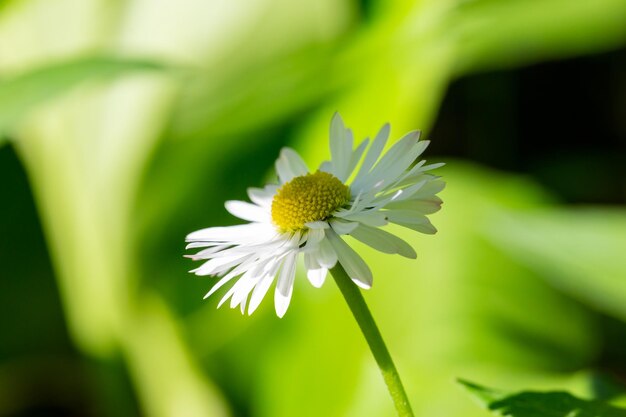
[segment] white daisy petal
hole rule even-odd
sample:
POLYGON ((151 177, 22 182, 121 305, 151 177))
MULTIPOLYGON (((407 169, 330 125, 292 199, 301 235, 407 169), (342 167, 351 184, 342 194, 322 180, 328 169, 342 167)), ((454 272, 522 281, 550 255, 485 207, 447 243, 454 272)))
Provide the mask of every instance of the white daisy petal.
POLYGON ((425 216, 416 212, 405 210, 389 210, 388 215, 389 221, 391 222, 425 234, 434 234, 438 231, 430 222, 430 220, 425 216))
POLYGON ((270 213, 266 210, 256 205, 241 201, 232 200, 230 201, 226 201, 225 206, 226 210, 233 215, 240 218, 244 220, 255 222, 267 222, 270 217, 270 213))
POLYGON ((366 212, 359 212, 342 216, 343 219, 348 220, 354 222, 359 222, 371 226, 375 227, 379 227, 384 226, 388 224, 387 218, 385 212, 377 211, 368 211, 366 212))
POLYGON ((296 258, 296 252, 287 256, 284 261, 279 275, 275 291, 275 308, 277 316, 281 318, 284 316, 289 305, 291 299, 293 288, 293 284, 295 276, 296 258))
POLYGON ((204 297, 204 299, 208 298, 218 290, 224 285, 235 277, 235 275, 226 275, 218 281, 204 297))
POLYGON ((218 304, 218 308, 220 308, 228 299, 232 297, 243 284, 244 283, 246 278, 242 276, 226 293, 222 298, 218 304))
POLYGON ((321 267, 317 269, 311 269, 307 271, 307 277, 311 284, 316 288, 321 288, 325 281, 328 271, 329 270, 325 268, 321 267))
POLYGON ((186 238, 186 242, 195 242, 199 241, 212 242, 245 241, 257 241, 261 238, 269 240, 267 236, 272 234, 273 231, 270 224, 251 223, 251 224, 240 225, 224 227, 213 227, 199 230, 189 234, 186 238))
POLYGON ((361 177, 369 172, 376 162, 380 156, 383 150, 389 136, 390 126, 387 122, 380 130, 376 136, 370 148, 367 153, 355 180, 361 177))
POLYGON ((224 270, 227 270, 236 265, 242 263, 245 259, 250 257, 252 255, 246 254, 240 254, 236 255, 212 258, 194 270, 190 271, 196 275, 201 276, 211 275, 216 274, 224 270))
POLYGON ((430 199, 412 199, 394 202, 390 202, 385 208, 391 209, 395 209, 416 211, 420 213, 425 215, 434 213, 440 210, 442 202, 441 199, 433 195, 430 199))
POLYGON ((311 229, 322 229, 322 230, 327 228, 330 227, 328 223, 325 221, 316 221, 314 222, 310 222, 305 224, 305 226, 311 229))
POLYGON ((311 229, 307 235, 306 239, 306 244, 302 251, 308 252, 318 250, 319 244, 325 236, 324 229, 311 229))
POLYGON ((258 307, 268 291, 275 277, 274 275, 266 274, 259 282, 255 287, 250 298, 248 309, 248 314, 251 315, 258 307))
POLYGON ((332 169, 331 173, 343 182, 347 179, 353 140, 351 131, 346 129, 340 115, 336 112, 331 121, 330 132, 330 137, 331 159, 332 169))
POLYGON ((331 229, 326 229, 326 235, 330 243, 337 254, 337 259, 353 282, 362 288, 367 289, 371 288, 373 277, 371 271, 363 259, 345 242, 331 229))
POLYGON ((307 272, 307 277, 312 285, 317 288, 319 288, 323 285, 328 269, 321 266, 318 261, 317 251, 313 253, 304 253, 304 260, 305 268, 307 272))
POLYGON ((275 161, 275 166, 281 185, 289 181, 295 177, 308 174, 308 170, 305 164, 296 152, 289 148, 283 148, 280 153, 279 158, 275 161))
POLYGON ((189 243, 185 246, 185 250, 186 249, 200 248, 210 246, 210 244, 206 242, 202 241, 198 241, 200 242, 193 242, 189 243))
POLYGON ((332 175, 333 171, 333 167, 331 162, 329 161, 324 161, 319 167, 318 169, 323 172, 331 173, 332 175))
POLYGON ((362 156, 369 142, 369 139, 365 139, 365 140, 361 142, 357 148, 353 151, 350 158, 350 162, 348 168, 346 179, 349 178, 352 173, 356 167, 362 156))
MULTIPOLYGON (((222 251, 228 247, 227 245, 216 245, 202 250, 194 255, 183 255, 186 257, 195 260, 209 259, 210 257, 214 257, 216 253, 222 251)), ((188 249, 194 247, 190 244, 185 248, 188 249)), ((202 243, 202 247, 206 247, 207 243, 202 243)), ((194 246, 197 247, 199 246, 194 246)))
POLYGON ((342 219, 332 219, 329 223, 335 232, 340 235, 350 234, 357 226, 358 228, 359 223, 355 222, 346 221, 342 219))
POLYGON ((415 259, 417 255, 412 247, 408 243, 396 236, 390 233, 380 229, 367 226, 361 224, 360 226, 353 231, 350 235, 356 239, 373 248, 383 253, 398 254, 405 257, 415 259))
POLYGON ((286 147, 281 150, 280 157, 281 159, 285 160, 287 165, 292 173, 296 176, 300 176, 308 174, 309 172, 308 168, 304 162, 298 154, 291 148, 286 147))
POLYGON ((445 165, 445 163, 436 163, 432 164, 426 165, 422 167, 422 171, 427 171, 436 169, 441 167, 445 165))
POLYGON ((434 195, 438 193, 444 189, 446 184, 444 181, 438 179, 434 179, 429 181, 414 194, 412 198, 421 198, 428 197, 434 195))
POLYGON ((248 188, 247 192, 249 197, 251 201, 259 206, 264 207, 270 208, 274 196, 278 188, 277 186, 267 186, 263 189, 257 188, 248 188))
POLYGON ((429 182, 426 180, 422 180, 402 190, 403 191, 398 197, 394 199, 394 202, 399 202, 411 198, 415 198, 415 195, 429 182))
POLYGON ((407 169, 427 145, 423 142, 418 142, 420 131, 415 131, 409 133, 392 146, 390 150, 385 154, 375 166, 363 184, 359 184, 360 187, 369 188, 373 186, 378 182, 386 178, 395 178, 407 169))
POLYGON ((230 307, 233 308, 244 303, 248 296, 260 279, 260 276, 255 276, 249 271, 243 275, 233 287, 236 290, 231 298, 230 307))
POLYGON ((317 261, 319 265, 327 269, 334 267, 337 261, 337 255, 332 246, 326 238, 320 242, 319 247, 317 254, 317 261))

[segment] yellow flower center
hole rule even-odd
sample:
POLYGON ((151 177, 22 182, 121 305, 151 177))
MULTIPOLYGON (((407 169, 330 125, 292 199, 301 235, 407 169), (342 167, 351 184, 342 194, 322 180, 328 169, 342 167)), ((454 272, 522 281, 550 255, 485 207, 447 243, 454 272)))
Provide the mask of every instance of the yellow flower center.
POLYGON ((296 177, 284 184, 277 192, 273 199, 271 213, 274 224, 282 231, 293 231, 304 229, 306 223, 326 219, 337 209, 349 201, 349 188, 338 179, 329 173, 318 171, 314 173, 296 177))

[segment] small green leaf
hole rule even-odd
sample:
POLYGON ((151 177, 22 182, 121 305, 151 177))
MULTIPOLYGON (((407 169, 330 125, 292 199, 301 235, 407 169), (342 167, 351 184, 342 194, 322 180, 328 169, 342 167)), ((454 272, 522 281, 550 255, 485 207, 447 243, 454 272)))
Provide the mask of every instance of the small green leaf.
POLYGON ((477 400, 496 415, 516 417, 626 417, 626 409, 618 408, 597 400, 584 400, 576 397, 567 392, 558 391, 554 392, 537 392, 527 391, 516 393, 507 393, 491 389, 463 380, 458 380, 477 400))
MULTIPOLYGON (((149 71, 164 69, 164 65, 144 60, 115 58, 113 57, 84 57, 34 69, 11 78, 0 81, 0 137, 7 134, 21 118, 37 106, 59 96, 81 82, 92 79, 106 79, 126 74, 132 71, 149 71)), ((0 139, 0 145, 6 140, 0 139)))

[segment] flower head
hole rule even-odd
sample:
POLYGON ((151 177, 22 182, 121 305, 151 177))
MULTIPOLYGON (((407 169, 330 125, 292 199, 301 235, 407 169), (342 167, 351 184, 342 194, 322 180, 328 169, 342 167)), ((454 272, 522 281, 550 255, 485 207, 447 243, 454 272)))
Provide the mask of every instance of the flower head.
POLYGON ((381 129, 366 152, 369 140, 364 140, 353 150, 353 133, 345 127, 338 113, 331 120, 330 133, 331 160, 324 163, 312 173, 297 153, 290 148, 283 148, 275 165, 279 184, 247 189, 251 202, 227 201, 225 207, 232 214, 250 223, 227 227, 210 227, 187 235, 188 248, 202 248, 190 259, 206 261, 192 272, 198 275, 214 275, 221 278, 207 294, 205 299, 233 279, 237 279, 221 300, 218 307, 229 299, 231 308, 239 306, 242 312, 254 313, 276 278, 275 307, 278 317, 284 316, 291 299, 298 257, 302 255, 308 279, 316 287, 322 286, 329 269, 339 262, 356 285, 366 289, 371 287, 373 279, 371 271, 365 262, 341 237, 348 235, 381 252, 415 258, 416 254, 407 242, 380 228, 392 223, 423 233, 432 234, 437 232, 426 216, 439 210, 443 201, 435 195, 444 188, 445 183, 427 172, 444 164, 425 165, 425 161, 416 161, 430 142, 419 140, 419 131, 408 133, 383 154, 390 128, 387 124, 381 129))

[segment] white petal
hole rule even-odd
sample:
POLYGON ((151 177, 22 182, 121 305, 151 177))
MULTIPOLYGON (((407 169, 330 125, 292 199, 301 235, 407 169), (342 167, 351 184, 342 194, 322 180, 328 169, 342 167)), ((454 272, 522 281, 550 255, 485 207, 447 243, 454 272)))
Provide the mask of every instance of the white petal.
POLYGON ((319 167, 318 169, 323 172, 325 172, 333 174, 333 167, 331 162, 329 161, 324 161, 319 167))
MULTIPOLYGON (((191 255, 184 255, 184 256, 193 260, 209 259, 216 256, 220 256, 217 253, 229 247, 229 245, 216 245, 211 247, 206 248, 195 254, 191 255)), ((202 242, 202 246, 207 246, 207 242, 202 242)), ((191 244, 186 246, 188 250, 191 244)))
POLYGON ((358 228, 359 223, 347 221, 339 219, 331 219, 329 223, 335 232, 340 235, 350 234, 357 226, 358 228))
POLYGON ((313 221, 315 222, 311 222, 304 224, 310 229, 325 229, 331 226, 325 221, 313 221))
POLYGON ((386 208, 393 209, 409 210, 416 211, 422 214, 431 214, 436 212, 441 209, 442 201, 439 197, 433 196, 428 199, 411 199, 403 201, 395 201, 387 204, 386 208))
MULTIPOLYGON (((222 298, 218 304, 218 308, 219 308, 242 287, 247 280, 247 278, 251 273, 250 271, 246 271, 244 275, 241 277, 239 279, 227 292, 222 298)), ((232 304, 231 307, 234 307, 235 304, 232 304)))
POLYGON ((408 243, 396 236, 383 230, 362 225, 361 225, 350 234, 350 235, 356 239, 377 250, 384 253, 395 254, 399 254, 405 257, 415 259, 417 255, 412 247, 408 243))
POLYGON ((220 288, 235 277, 237 275, 233 275, 229 274, 219 280, 210 290, 203 298, 205 299, 209 297, 213 294, 220 288))
POLYGON ((211 246, 212 245, 206 242, 201 241, 199 242, 192 242, 187 244, 185 248, 186 249, 200 248, 203 247, 211 246))
POLYGON ((264 209, 254 204, 249 203, 241 201, 232 200, 225 202, 225 207, 228 212, 241 219, 254 222, 270 222, 270 213, 264 209))
POLYGON ((280 182, 283 184, 289 181, 294 177, 304 175, 308 173, 308 169, 297 153, 289 148, 283 148, 278 159, 276 161, 275 166, 280 182))
POLYGON ((357 148, 353 151, 351 157, 346 180, 348 179, 356 167, 362 156, 365 149, 369 143, 369 139, 366 138, 365 140, 361 142, 357 148))
POLYGON ((352 133, 344 127, 343 121, 338 113, 335 113, 331 121, 330 130, 330 144, 332 171, 331 173, 341 181, 346 182, 348 171, 352 149, 352 133))
POLYGON ((355 222, 359 222, 367 225, 375 227, 379 227, 384 226, 388 224, 387 218, 385 213, 377 210, 370 211, 364 211, 340 216, 344 219, 355 222))
POLYGON ((323 284, 328 270, 320 265, 317 259, 317 252, 315 253, 305 253, 304 256, 305 269, 307 270, 307 277, 313 286, 319 289, 323 284))
POLYGON ((399 210, 393 209, 391 210, 387 210, 386 213, 388 220, 393 223, 394 222, 401 221, 406 223, 419 224, 427 222, 428 218, 424 215, 416 211, 410 210, 399 210))
POLYGON ((283 263, 278 279, 275 291, 275 307, 277 316, 281 318, 284 316, 289 305, 293 290, 293 284, 295 276, 297 251, 294 251, 287 255, 283 263))
POLYGON ((407 134, 389 149, 375 166, 369 174, 359 178, 353 184, 354 192, 361 190, 367 190, 384 180, 387 185, 391 185, 390 181, 394 181, 398 176, 408 169, 425 147, 425 141, 418 142, 419 135, 419 131, 414 131, 407 134))
POLYGON ((248 188, 247 192, 249 197, 252 202, 260 206, 264 207, 271 208, 271 204, 278 188, 278 187, 273 185, 269 185, 262 189, 258 188, 248 188))
POLYGON ((325 281, 328 271, 328 269, 322 267, 318 269, 312 269, 307 271, 307 277, 311 284, 316 288, 321 288, 325 281))
POLYGON ((274 279, 275 274, 266 274, 256 286, 253 291, 250 300, 248 310, 248 314, 250 315, 257 309, 270 287, 274 279))
POLYGON ((308 174, 309 172, 308 168, 305 163, 302 159, 297 152, 290 148, 286 147, 281 150, 280 157, 286 161, 288 166, 292 173, 296 176, 302 176, 308 174))
POLYGON ((186 238, 187 242, 203 241, 214 242, 230 242, 237 241, 238 243, 242 241, 259 241, 261 237, 269 239, 275 234, 272 224, 256 223, 247 224, 224 227, 214 227, 203 229, 190 233, 186 238))
POLYGON ((324 229, 311 229, 307 234, 307 238, 305 248, 304 246, 303 251, 309 251, 317 250, 319 244, 325 237, 324 229))
POLYGON ((232 309, 239 305, 244 304, 244 307, 250 293, 261 278, 260 276, 255 276, 251 272, 244 275, 234 286, 236 289, 231 299, 230 306, 232 309))
POLYGON ((436 163, 432 164, 426 165, 422 167, 422 171, 427 171, 436 169, 441 167, 445 165, 445 163, 436 163))
POLYGON ((374 165, 380 156, 383 150, 388 138, 390 130, 390 126, 387 122, 381 129, 376 136, 371 146, 366 154, 364 161, 359 171, 355 180, 364 175, 368 173, 374 165))
POLYGON ((434 234, 438 231, 431 223, 427 217, 421 214, 414 212, 402 210, 389 210, 388 213, 389 222, 426 234, 434 234))
POLYGON ((424 179, 412 185, 402 189, 402 193, 396 198, 393 200, 398 202, 401 201, 406 200, 410 198, 415 198, 416 194, 428 183, 428 179, 424 179))
POLYGON ((430 180, 413 195, 413 198, 423 198, 435 195, 444 189, 446 184, 443 180, 437 179, 437 177, 434 177, 435 179, 430 180))
POLYGON ((196 275, 200 276, 213 275, 218 274, 221 272, 229 269, 236 265, 240 264, 253 255, 249 253, 245 253, 236 255, 212 258, 203 264, 199 267, 195 269, 190 271, 196 275))
POLYGON ((373 277, 371 271, 363 259, 345 242, 331 229, 327 229, 326 234, 330 243, 337 254, 338 261, 355 284, 362 288, 367 289, 371 288, 373 277))
POLYGON ((318 246, 317 261, 319 265, 327 269, 334 267, 337 261, 337 255, 333 248, 328 239, 323 239, 318 246))

